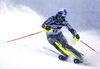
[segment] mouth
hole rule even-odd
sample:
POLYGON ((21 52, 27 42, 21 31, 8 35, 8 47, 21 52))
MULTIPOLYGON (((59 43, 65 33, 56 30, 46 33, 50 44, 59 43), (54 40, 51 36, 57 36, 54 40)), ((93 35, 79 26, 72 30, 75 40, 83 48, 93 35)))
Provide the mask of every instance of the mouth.
POLYGON ((59 22, 62 22, 64 20, 57 18, 59 22))

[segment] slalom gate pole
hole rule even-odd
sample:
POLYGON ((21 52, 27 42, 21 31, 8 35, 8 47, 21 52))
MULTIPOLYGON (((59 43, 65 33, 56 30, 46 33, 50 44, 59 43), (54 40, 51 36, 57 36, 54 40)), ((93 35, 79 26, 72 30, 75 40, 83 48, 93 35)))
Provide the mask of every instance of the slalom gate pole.
POLYGON ((78 40, 87 46, 88 47, 95 52, 100 55, 100 53, 98 52, 88 45, 81 40, 78 40))
POLYGON ((7 41, 7 43, 10 42, 17 40, 28 37, 39 33, 44 32, 46 31, 44 30, 37 32, 32 34, 21 37, 11 40, 7 41))

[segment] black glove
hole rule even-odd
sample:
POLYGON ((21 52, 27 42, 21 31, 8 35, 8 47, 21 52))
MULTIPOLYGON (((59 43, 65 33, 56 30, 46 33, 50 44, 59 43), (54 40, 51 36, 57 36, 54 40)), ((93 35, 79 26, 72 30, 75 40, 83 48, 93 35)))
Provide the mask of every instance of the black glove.
POLYGON ((78 39, 80 39, 80 38, 79 34, 77 34, 74 36, 78 39))
POLYGON ((74 35, 74 41, 79 41, 80 37, 79 34, 75 34, 77 35, 74 35))
POLYGON ((48 31, 51 30, 51 26, 48 26, 48 25, 44 28, 48 31))

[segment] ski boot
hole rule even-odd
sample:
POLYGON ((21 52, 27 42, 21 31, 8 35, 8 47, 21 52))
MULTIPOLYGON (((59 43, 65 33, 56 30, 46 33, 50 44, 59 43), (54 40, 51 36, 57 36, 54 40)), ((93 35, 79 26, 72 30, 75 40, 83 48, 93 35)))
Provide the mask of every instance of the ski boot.
POLYGON ((74 58, 74 63, 77 64, 83 63, 85 61, 82 61, 76 58, 75 60, 74 58))
POLYGON ((84 58, 84 54, 81 53, 82 59, 80 59, 80 60, 76 58, 73 60, 75 64, 85 63, 84 62, 86 63, 88 61, 84 58))
POLYGON ((65 60, 69 57, 62 56, 64 55, 59 55, 58 57, 59 59, 64 61, 65 60))

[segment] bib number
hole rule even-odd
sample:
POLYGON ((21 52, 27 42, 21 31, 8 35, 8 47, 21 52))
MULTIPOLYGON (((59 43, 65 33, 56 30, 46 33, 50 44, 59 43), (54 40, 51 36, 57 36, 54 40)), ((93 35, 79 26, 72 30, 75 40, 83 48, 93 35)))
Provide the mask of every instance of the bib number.
POLYGON ((54 29, 53 32, 56 33, 59 31, 56 29, 54 29))

